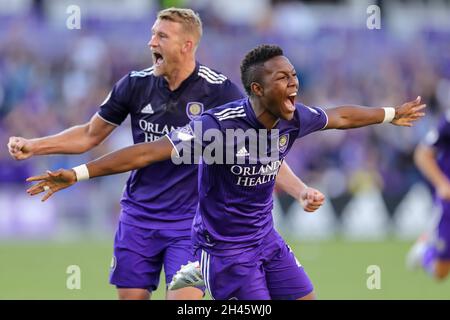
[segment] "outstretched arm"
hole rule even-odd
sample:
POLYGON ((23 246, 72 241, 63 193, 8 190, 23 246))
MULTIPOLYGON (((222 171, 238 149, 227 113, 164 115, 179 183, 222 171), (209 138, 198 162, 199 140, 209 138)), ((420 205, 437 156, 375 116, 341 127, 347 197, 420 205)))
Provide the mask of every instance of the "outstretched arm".
POLYGON ((328 122, 324 129, 343 129, 356 128, 384 122, 390 122, 395 125, 402 126, 412 126, 414 122, 418 120, 426 114, 423 111, 427 104, 421 104, 421 96, 414 100, 403 104, 394 108, 372 108, 353 106, 342 106, 326 110, 328 122))
POLYGON ((105 121, 96 114, 92 117, 88 123, 72 127, 54 135, 39 138, 29 139, 14 136, 10 137, 7 147, 10 154, 15 160, 24 160, 36 155, 61 154, 77 154, 86 152, 99 144, 117 127, 105 121))
POLYGON ((49 171, 45 174, 28 178, 27 181, 40 181, 26 191, 31 195, 35 195, 43 192, 48 191, 42 199, 43 202, 50 197, 53 193, 66 188, 74 184, 82 178, 83 179, 115 174, 141 168, 155 162, 170 159, 173 146, 166 136, 156 141, 147 143, 141 143, 115 151, 90 162, 85 165, 77 167, 82 169, 62 169, 52 172, 49 171), (85 174, 80 177, 80 172, 85 174))
POLYGON ((291 169, 286 162, 283 162, 278 173, 276 180, 276 186, 290 195, 295 199, 300 202, 305 211, 309 212, 313 212, 319 208, 324 202, 325 198, 323 194, 319 190, 309 187, 298 177, 294 173, 291 169))
POLYGON ((434 148, 430 146, 423 144, 419 144, 416 148, 414 155, 414 160, 416 165, 422 173, 430 182, 435 188, 438 196, 445 200, 450 200, 450 182, 446 175, 442 171, 439 166, 436 160, 436 152, 434 148))

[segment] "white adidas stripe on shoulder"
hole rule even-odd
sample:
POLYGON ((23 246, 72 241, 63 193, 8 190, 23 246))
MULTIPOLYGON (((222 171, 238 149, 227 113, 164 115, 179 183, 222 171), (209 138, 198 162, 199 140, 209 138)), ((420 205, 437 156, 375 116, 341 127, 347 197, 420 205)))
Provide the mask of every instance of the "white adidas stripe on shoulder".
POLYGON ((240 110, 242 109, 243 111, 243 106, 239 106, 237 107, 227 108, 222 110, 222 111, 215 113, 214 114, 214 115, 219 116, 220 116, 230 111, 235 111, 240 110))
POLYGON ((223 121, 229 119, 237 118, 242 117, 246 117, 246 116, 245 112, 244 114, 238 114, 226 116, 218 118, 216 118, 220 121, 223 121))
POLYGON ((209 68, 205 66, 201 65, 199 67, 198 75, 207 80, 207 82, 215 84, 221 84, 228 79, 227 78, 227 77, 222 74, 217 73, 213 71, 209 68))
POLYGON ((232 111, 220 116, 217 116, 217 117, 219 120, 225 117, 236 115, 245 115, 245 110, 241 110, 237 111, 232 111))
POLYGON ((145 77, 149 76, 153 74, 153 72, 154 66, 147 68, 140 71, 133 71, 130 73, 130 77, 145 77))
POLYGON ((238 106, 240 107, 228 108, 227 108, 219 112, 213 114, 217 117, 217 118, 219 121, 223 121, 223 120, 235 118, 240 117, 246 117, 246 113, 244 107, 242 106, 238 106))
POLYGON ((207 74, 214 78, 222 80, 226 80, 228 78, 222 74, 218 73, 217 73, 209 68, 205 66, 201 65, 199 66, 199 70, 203 71, 207 74))
POLYGON ((203 78, 208 82, 214 84, 220 84, 224 83, 225 80, 216 79, 212 79, 211 76, 204 73, 203 72, 201 69, 198 73, 198 77, 199 76, 203 78))

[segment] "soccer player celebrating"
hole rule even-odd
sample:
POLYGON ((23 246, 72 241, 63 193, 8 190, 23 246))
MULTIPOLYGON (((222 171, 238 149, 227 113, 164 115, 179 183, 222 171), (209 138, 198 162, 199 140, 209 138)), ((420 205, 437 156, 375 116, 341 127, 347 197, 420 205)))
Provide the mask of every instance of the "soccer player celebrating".
MULTIPOLYGON (((21 137, 11 137, 8 146, 10 154, 16 159, 21 160, 37 155, 58 154, 74 154, 86 152, 102 142, 130 115, 134 143, 149 142, 160 138, 175 128, 184 126, 193 118, 208 109, 244 97, 238 87, 223 75, 197 62, 194 54, 202 35, 202 24, 200 18, 190 9, 171 8, 160 11, 152 28, 152 35, 148 45, 152 53, 153 67, 142 71, 133 71, 117 82, 97 113, 86 124, 70 128, 56 135, 35 139, 25 139, 21 137)), ((198 200, 197 189, 197 167, 188 165, 176 166, 170 161, 164 161, 132 172, 127 182, 121 202, 121 215, 114 243, 114 256, 109 281, 117 287, 119 299, 148 299, 158 285, 163 265, 167 284, 175 273, 182 265, 195 260, 192 255, 190 231, 198 200)), ((323 202, 324 196, 315 189, 307 187, 285 166, 280 177, 280 187, 301 201, 307 211, 315 211, 323 202)), ((167 292, 167 299, 200 299, 204 294, 198 287, 167 292)))
POLYGON ((429 274, 438 280, 442 280, 446 278, 450 270, 450 112, 446 112, 448 113, 441 119, 437 129, 431 130, 426 136, 423 142, 416 147, 414 158, 416 165, 422 173, 432 184, 437 212, 430 232, 420 236, 409 252, 407 258, 407 264, 409 268, 423 267, 429 274))
POLYGON ((241 65, 241 78, 248 97, 207 111, 183 128, 174 131, 157 141, 139 144, 114 152, 83 165, 68 170, 62 169, 31 178, 27 181, 40 181, 27 190, 32 195, 47 191, 43 198, 45 200, 56 192, 84 179, 128 171, 169 159, 177 161, 192 149, 200 147, 202 152, 198 172, 199 201, 192 229, 193 246, 201 257, 200 265, 205 284, 214 299, 313 299, 315 296, 311 282, 303 268, 279 234, 274 230, 271 212, 273 207, 272 196, 276 176, 283 161, 295 140, 313 132, 325 129, 348 129, 386 122, 401 126, 409 126, 424 115, 420 98, 393 108, 369 108, 353 106, 343 106, 326 110, 308 107, 295 101, 299 88, 299 83, 294 67, 284 55, 282 49, 276 46, 262 45, 248 52, 241 65), (249 152, 254 146, 251 142, 251 132, 257 135, 259 147, 271 150, 270 154, 249 152), (219 139, 231 132, 246 132, 237 135, 232 139, 219 139), (226 162, 221 162, 220 154, 228 156, 226 162))

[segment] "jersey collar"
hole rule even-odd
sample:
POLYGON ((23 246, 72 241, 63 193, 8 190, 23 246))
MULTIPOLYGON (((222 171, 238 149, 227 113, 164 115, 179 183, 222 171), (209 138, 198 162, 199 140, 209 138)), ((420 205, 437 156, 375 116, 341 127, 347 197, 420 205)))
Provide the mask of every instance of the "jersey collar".
MULTIPOLYGON (((266 127, 258 120, 254 111, 251 105, 251 103, 249 97, 245 100, 244 106, 248 118, 251 123, 255 128, 260 129, 266 129, 266 127)), ((275 129, 279 127, 280 121, 282 119, 278 119, 278 120, 272 129, 275 129)))
POLYGON ((198 61, 196 61, 195 67, 192 73, 184 80, 183 81, 178 88, 172 91, 169 89, 168 84, 164 77, 160 77, 162 78, 160 82, 163 88, 172 93, 182 92, 187 85, 193 81, 198 77, 199 67, 200 65, 198 61))

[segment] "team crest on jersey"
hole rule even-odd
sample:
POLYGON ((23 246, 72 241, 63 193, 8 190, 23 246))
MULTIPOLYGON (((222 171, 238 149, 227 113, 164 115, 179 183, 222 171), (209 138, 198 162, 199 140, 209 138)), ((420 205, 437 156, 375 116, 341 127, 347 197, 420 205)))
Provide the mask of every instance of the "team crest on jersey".
POLYGON ((288 146, 289 140, 289 134, 283 134, 283 135, 279 137, 279 141, 278 146, 280 152, 283 153, 285 152, 288 146))
POLYGON ((202 103, 198 102, 189 102, 186 108, 187 116, 192 120, 203 113, 204 107, 202 103))

